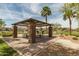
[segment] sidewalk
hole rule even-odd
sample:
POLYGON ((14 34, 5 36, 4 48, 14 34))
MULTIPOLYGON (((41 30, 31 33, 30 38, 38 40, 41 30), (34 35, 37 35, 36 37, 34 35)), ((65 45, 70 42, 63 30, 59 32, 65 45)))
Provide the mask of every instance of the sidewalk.
POLYGON ((11 47, 19 53, 20 55, 25 56, 30 56, 35 55, 42 49, 46 47, 47 47, 46 43, 38 43, 32 44, 28 43, 28 39, 20 38, 15 39, 11 38, 4 38, 3 40, 11 47))

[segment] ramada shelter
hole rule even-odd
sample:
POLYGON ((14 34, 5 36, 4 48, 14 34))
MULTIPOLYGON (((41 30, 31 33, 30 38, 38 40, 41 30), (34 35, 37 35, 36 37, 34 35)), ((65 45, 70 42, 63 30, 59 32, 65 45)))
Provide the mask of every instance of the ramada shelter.
POLYGON ((13 38, 17 38, 17 26, 25 26, 29 28, 29 42, 31 43, 35 43, 36 41, 36 27, 41 27, 48 26, 48 36, 51 37, 52 37, 52 24, 51 24, 41 21, 31 18, 25 20, 18 22, 17 22, 11 25, 13 25, 13 38))

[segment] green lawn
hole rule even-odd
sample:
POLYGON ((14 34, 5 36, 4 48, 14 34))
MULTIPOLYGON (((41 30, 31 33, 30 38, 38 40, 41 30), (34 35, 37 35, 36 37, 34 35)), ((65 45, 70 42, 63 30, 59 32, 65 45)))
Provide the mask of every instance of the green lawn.
POLYGON ((0 56, 13 56, 18 55, 18 53, 10 47, 1 39, 0 40, 0 56))

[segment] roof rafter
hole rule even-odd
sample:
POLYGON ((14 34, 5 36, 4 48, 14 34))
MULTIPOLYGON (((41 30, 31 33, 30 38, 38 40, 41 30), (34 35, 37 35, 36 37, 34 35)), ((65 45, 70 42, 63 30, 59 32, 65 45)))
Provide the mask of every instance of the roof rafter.
POLYGON ((42 21, 41 21, 31 18, 29 18, 29 19, 18 22, 17 22, 11 25, 22 25, 20 24, 27 26, 29 24, 31 23, 29 22, 35 22, 38 27, 41 26, 46 26, 53 25, 42 21))

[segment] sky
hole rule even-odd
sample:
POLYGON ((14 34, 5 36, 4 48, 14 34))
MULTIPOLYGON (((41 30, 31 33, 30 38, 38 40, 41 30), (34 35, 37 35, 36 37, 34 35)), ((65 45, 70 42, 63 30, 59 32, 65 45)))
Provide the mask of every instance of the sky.
MULTIPOLYGON (((29 18, 33 18, 41 21, 45 21, 45 17, 41 16, 40 11, 41 13, 42 8, 45 6, 47 6, 51 9, 52 15, 48 16, 48 23, 53 23, 51 24, 57 23, 62 25, 62 27, 69 27, 69 21, 68 20, 66 21, 63 20, 63 15, 61 11, 60 11, 63 5, 63 3, 0 3, 0 18, 4 20, 2 21, 5 21, 6 25, 6 27, 12 27, 12 25, 13 23, 21 21, 29 18)), ((72 28, 77 28, 78 27, 78 23, 77 20, 73 19, 72 22, 72 28)))

